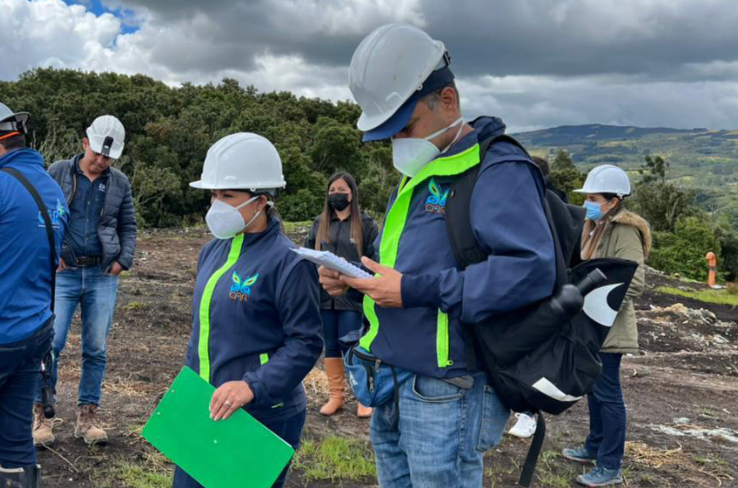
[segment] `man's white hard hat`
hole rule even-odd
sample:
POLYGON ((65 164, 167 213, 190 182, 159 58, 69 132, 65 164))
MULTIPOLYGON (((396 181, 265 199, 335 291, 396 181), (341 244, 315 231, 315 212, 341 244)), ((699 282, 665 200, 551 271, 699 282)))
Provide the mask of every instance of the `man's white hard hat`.
POLYGON ((355 51, 349 67, 349 88, 362 110, 357 126, 365 135, 364 141, 389 138, 406 125, 419 98, 453 81, 453 75, 447 67, 450 61, 443 43, 433 39, 421 29, 407 24, 388 24, 375 29, 360 44, 355 51))
POLYGON ((125 130, 122 123, 115 117, 111 115, 104 115, 95 119, 86 132, 91 149, 96 153, 106 156, 112 159, 117 159, 121 156, 124 146, 125 134, 125 130))

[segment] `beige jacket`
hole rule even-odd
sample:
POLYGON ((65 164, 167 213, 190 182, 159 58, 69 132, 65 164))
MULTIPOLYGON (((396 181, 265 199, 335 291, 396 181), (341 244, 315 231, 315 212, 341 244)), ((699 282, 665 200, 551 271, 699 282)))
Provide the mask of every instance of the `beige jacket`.
POLYGON ((638 351, 638 332, 633 300, 643 293, 645 286, 645 274, 644 263, 651 246, 651 233, 649 224, 641 217, 636 214, 623 209, 613 216, 608 227, 604 232, 595 250, 593 257, 598 258, 612 257, 630 260, 640 263, 614 324, 603 345, 602 351, 609 353, 634 353, 638 351))

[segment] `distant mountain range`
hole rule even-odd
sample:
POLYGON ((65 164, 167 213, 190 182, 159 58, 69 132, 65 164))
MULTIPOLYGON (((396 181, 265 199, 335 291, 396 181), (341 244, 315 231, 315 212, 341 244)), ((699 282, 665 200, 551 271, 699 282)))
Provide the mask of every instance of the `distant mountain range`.
POLYGON ((566 150, 584 172, 595 165, 609 163, 620 165, 628 170, 633 170, 643 165, 645 155, 661 155, 671 164, 667 175, 669 179, 683 186, 698 189, 698 200, 705 208, 718 214, 730 214, 730 218, 738 228, 738 130, 713 130, 698 128, 689 130, 668 128, 648 128, 594 124, 563 126, 541 130, 512 134, 532 153, 552 159, 559 150, 566 150))

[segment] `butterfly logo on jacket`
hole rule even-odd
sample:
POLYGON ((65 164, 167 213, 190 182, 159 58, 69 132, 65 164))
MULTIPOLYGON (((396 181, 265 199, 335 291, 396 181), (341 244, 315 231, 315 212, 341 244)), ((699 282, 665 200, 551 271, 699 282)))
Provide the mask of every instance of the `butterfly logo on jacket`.
MULTIPOLYGON (((56 200, 56 206, 54 210, 48 210, 48 214, 50 218, 53 227, 58 227, 60 224, 62 219, 66 213, 64 206, 59 199, 56 200)), ((40 228, 45 226, 45 221, 40 211, 39 210, 37 214, 40 228)))
POLYGON ((234 271, 232 275, 232 284, 230 288, 229 298, 238 301, 247 301, 249 296, 251 295, 252 289, 259 277, 258 273, 252 276, 243 277, 234 271))
POLYGON ((444 190, 437 184, 432 177, 429 186, 430 196, 426 199, 425 210, 430 213, 445 213, 445 207, 447 198, 449 193, 449 189, 444 190))

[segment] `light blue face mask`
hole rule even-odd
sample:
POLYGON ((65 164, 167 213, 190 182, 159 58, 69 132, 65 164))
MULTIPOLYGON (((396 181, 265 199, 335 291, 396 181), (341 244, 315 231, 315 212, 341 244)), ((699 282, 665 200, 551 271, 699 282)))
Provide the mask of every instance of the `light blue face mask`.
POLYGON ((585 201, 583 206, 586 210, 586 218, 595 221, 601 219, 604 215, 601 208, 601 204, 598 204, 594 202, 589 201, 585 201))

